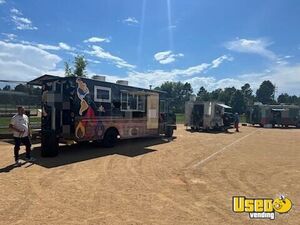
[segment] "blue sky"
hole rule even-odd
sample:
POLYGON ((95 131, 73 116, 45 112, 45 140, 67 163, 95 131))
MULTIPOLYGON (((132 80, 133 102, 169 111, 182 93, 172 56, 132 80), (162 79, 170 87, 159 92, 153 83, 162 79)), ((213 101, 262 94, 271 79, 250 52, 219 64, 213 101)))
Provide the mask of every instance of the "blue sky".
POLYGON ((107 76, 107 80, 113 82, 119 79, 127 79, 131 85, 146 87, 150 85, 156 86, 167 80, 190 82, 196 93, 201 85, 210 90, 232 86, 239 87, 248 81, 255 90, 264 79, 271 79, 278 87, 278 93, 284 92, 300 95, 300 34, 299 29, 300 13, 300 2, 296 0, 241 1, 235 0, 222 1, 204 0, 189 0, 185 1, 173 0, 118 0, 86 1, 30 0, 24 1, 0 0, 0 75, 2 79, 30 80, 44 73, 63 75, 64 61, 72 62, 75 54, 83 54, 88 61, 88 75, 101 74, 107 76))

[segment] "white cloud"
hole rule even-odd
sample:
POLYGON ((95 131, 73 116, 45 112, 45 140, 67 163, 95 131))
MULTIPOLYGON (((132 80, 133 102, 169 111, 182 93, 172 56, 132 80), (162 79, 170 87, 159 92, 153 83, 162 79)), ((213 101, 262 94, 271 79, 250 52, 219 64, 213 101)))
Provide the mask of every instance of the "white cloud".
POLYGON ((17 15, 21 15, 19 16, 23 15, 18 9, 14 8, 13 7, 10 11, 11 13, 17 15))
POLYGON ((109 43, 110 41, 110 39, 106 38, 96 37, 92 37, 83 41, 86 43, 91 43, 104 42, 109 43))
POLYGON ((83 51, 86 53, 92 55, 101 59, 107 60, 108 61, 114 64, 119 68, 126 68, 131 69, 135 68, 135 66, 128 63, 126 61, 119 57, 115 56, 110 53, 106 51, 102 48, 99 46, 93 45, 91 48, 93 49, 90 51, 83 51))
POLYGON ((4 0, 0 0, 0 4, 5 4, 7 2, 4 0))
POLYGON ((172 51, 161 51, 163 52, 159 52, 154 55, 154 59, 160 63, 161 64, 168 64, 175 61, 176 59, 177 58, 185 56, 181 53, 177 54, 173 54, 172 51))
POLYGON ((230 75, 225 78, 219 80, 214 76, 199 76, 184 80, 186 82, 190 82, 196 92, 202 86, 211 91, 218 88, 222 88, 234 86, 234 87, 239 88, 246 83, 250 84, 252 89, 256 90, 259 86, 264 80, 270 80, 274 84, 275 84, 278 90, 277 94, 284 93, 294 94, 300 96, 300 90, 299 88, 300 84, 300 76, 296 76, 295 74, 300 74, 300 63, 295 65, 279 65, 263 71, 255 73, 237 75, 235 76, 230 75))
POLYGON ((246 39, 236 39, 236 40, 228 42, 225 45, 227 49, 238 52, 245 53, 257 54, 267 58, 274 61, 278 60, 278 58, 276 54, 267 48, 273 43, 266 41, 268 40, 260 39, 252 39, 254 40, 246 39))
POLYGON ((74 49, 67 44, 62 42, 60 42, 59 45, 60 48, 66 50, 72 50, 74 49))
MULTIPOLYGON (((190 82, 195 92, 197 92, 201 86, 204 86, 209 92, 218 88, 233 87, 239 88, 246 83, 250 84, 252 89, 255 91, 264 80, 269 80, 278 87, 278 94, 286 92, 292 94, 300 95, 300 76, 296 76, 300 73, 300 64, 294 65, 276 65, 262 71, 254 73, 244 74, 229 75, 219 79, 212 74, 208 75, 202 74, 217 64, 212 62, 213 63, 204 63, 183 69, 163 70, 150 70, 145 72, 129 71, 126 76, 112 76, 108 75, 108 81, 122 79, 128 80, 131 86, 135 86, 149 88, 149 84, 155 87, 160 85, 166 81, 173 81, 190 82)), ((222 58, 220 57, 216 59, 222 58)))
POLYGON ((5 41, 11 41, 16 39, 17 37, 17 35, 10 33, 1 33, 2 35, 6 37, 5 41))
POLYGON ((132 25, 139 24, 139 21, 134 17, 129 17, 125 19, 124 18, 123 23, 129 24, 127 25, 132 25))
POLYGON ((62 42, 58 43, 58 45, 41 44, 39 43, 37 44, 33 42, 29 42, 23 41, 20 43, 34 45, 39 48, 45 50, 53 50, 57 51, 60 50, 73 51, 74 49, 74 48, 65 43, 62 42))
POLYGON ((228 61, 233 61, 233 57, 226 55, 222 55, 224 56, 219 57, 212 61, 212 65, 211 68, 218 68, 223 62, 227 60, 228 61))
POLYGON ((27 81, 41 75, 47 71, 51 70, 56 69, 56 65, 62 60, 59 56, 52 54, 35 46, 22 44, 11 43, 0 41, 0 69, 0 76, 2 79, 17 80, 25 80, 27 81))
POLYGON ((36 46, 41 49, 46 50, 59 50, 62 49, 58 46, 53 45, 41 44, 37 44, 36 46))
POLYGON ((90 59, 86 59, 89 63, 100 64, 101 62, 97 60, 90 59))
POLYGON ((210 64, 206 63, 204 63, 194 66, 189 67, 185 69, 175 69, 170 72, 173 73, 176 75, 181 75, 185 77, 192 76, 202 73, 202 72, 210 67, 210 64))
POLYGON ((10 10, 11 14, 11 18, 12 22, 16 25, 16 29, 21 30, 37 30, 38 28, 34 26, 33 26, 32 22, 29 18, 23 17, 21 16, 23 15, 18 9, 14 8, 13 8, 10 10))

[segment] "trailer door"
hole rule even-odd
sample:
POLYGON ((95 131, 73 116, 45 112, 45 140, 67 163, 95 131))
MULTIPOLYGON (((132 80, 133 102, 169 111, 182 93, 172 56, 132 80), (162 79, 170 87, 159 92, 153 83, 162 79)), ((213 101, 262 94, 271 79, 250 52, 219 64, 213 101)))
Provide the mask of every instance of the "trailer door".
POLYGON ((159 95, 156 93, 152 93, 147 96, 147 129, 158 129, 159 123, 159 112, 158 114, 159 108, 159 95))

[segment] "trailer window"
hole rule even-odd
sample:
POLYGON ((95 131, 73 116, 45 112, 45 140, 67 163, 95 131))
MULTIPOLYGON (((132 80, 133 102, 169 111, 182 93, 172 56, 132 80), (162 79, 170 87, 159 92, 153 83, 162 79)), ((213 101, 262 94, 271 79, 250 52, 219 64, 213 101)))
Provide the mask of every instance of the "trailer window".
POLYGON ((144 113, 145 109, 145 96, 143 95, 139 95, 138 98, 138 109, 139 111, 143 111, 144 113))
POLYGON ((166 107, 165 100, 160 100, 160 111, 161 113, 165 113, 166 111, 166 107))
POLYGON ((94 101, 97 102, 111 102, 111 89, 106 87, 96 86, 94 86, 94 101))
POLYGON ((128 94, 128 101, 129 109, 132 110, 137 110, 137 96, 133 94, 128 94))
POLYGON ((144 111, 145 109, 145 96, 141 95, 139 95, 132 93, 125 92, 121 92, 121 110, 124 111, 144 111))

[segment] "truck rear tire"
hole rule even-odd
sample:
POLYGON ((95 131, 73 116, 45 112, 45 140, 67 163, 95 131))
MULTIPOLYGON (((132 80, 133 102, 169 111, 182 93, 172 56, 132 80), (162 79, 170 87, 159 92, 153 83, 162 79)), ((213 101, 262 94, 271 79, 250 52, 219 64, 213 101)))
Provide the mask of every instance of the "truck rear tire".
POLYGON ((56 136, 55 131, 48 131, 42 133, 41 142, 41 156, 44 157, 54 157, 58 155, 58 151, 59 147, 58 141, 56 136))
POLYGON ((108 148, 114 147, 117 142, 118 138, 118 134, 116 130, 114 129, 108 129, 106 132, 102 141, 102 146, 108 148))
POLYGON ((172 137, 173 135, 173 128, 171 127, 167 127, 166 130, 165 136, 168 137, 172 137))

